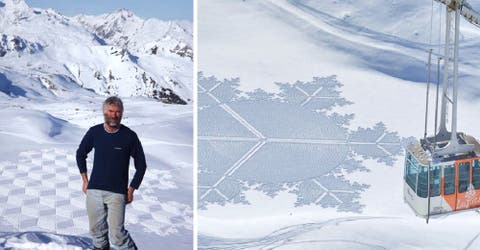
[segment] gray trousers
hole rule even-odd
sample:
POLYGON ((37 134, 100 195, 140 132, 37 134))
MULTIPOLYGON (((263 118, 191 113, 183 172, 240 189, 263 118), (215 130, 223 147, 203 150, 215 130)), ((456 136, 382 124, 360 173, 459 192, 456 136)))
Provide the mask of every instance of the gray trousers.
POLYGON ((126 249, 131 250, 136 249, 135 244, 127 230, 125 230, 124 225, 125 215, 126 197, 124 194, 120 194, 108 191, 92 189, 87 189, 87 195, 86 202, 89 221, 90 233, 92 237, 94 247, 99 248, 103 248, 109 245, 109 229, 110 231, 110 237, 112 244, 118 246, 121 250, 126 249))

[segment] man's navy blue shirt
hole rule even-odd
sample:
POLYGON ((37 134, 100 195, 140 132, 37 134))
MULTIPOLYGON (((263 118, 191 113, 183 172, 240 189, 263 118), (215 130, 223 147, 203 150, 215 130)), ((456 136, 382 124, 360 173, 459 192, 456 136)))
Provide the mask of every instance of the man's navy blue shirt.
POLYGON ((136 171, 130 185, 137 190, 140 185, 146 170, 146 162, 142 146, 135 132, 122 124, 120 128, 116 133, 110 133, 106 131, 103 124, 99 124, 90 128, 85 135, 80 144, 76 154, 77 164, 81 174, 87 172, 86 159, 89 152, 94 148, 94 159, 92 171, 88 185, 88 189, 97 189, 109 191, 117 193, 126 194, 129 175, 128 173, 130 157, 134 157, 134 163, 136 171))

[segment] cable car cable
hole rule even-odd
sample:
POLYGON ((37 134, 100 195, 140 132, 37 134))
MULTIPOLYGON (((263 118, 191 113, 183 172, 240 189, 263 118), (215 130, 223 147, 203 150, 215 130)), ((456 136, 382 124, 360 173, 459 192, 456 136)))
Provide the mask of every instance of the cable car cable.
MULTIPOLYGON (((437 133, 438 121, 438 103, 439 95, 440 77, 440 63, 442 59, 442 57, 438 57, 437 60, 437 78, 436 95, 435 114, 434 131, 434 135, 438 134, 437 133)), ((437 136, 434 136, 434 141, 433 145, 432 156, 436 149, 437 141, 437 136)))
MULTIPOLYGON (((432 46, 433 21, 433 0, 431 2, 430 22, 429 45, 429 55, 428 59, 427 78, 427 84, 426 103, 425 122, 425 126, 424 139, 426 144, 427 142, 427 147, 430 147, 430 142, 427 141, 427 136, 428 116, 428 112, 429 92, 431 79, 431 56, 433 51, 432 46)), ((431 160, 429 160, 427 168, 427 215, 426 222, 428 225, 430 213, 430 174, 431 160)), ((436 120, 435 122, 435 128, 436 126, 436 120)), ((437 94, 438 96, 438 92, 437 90, 437 94)), ((437 106, 436 109, 437 111, 437 106)))
POLYGON ((433 50, 430 47, 429 52, 428 60, 427 73, 427 83, 426 100, 425 119, 424 138, 425 142, 427 139, 427 131, 428 121, 429 95, 430 84, 431 66, 431 55, 433 50))

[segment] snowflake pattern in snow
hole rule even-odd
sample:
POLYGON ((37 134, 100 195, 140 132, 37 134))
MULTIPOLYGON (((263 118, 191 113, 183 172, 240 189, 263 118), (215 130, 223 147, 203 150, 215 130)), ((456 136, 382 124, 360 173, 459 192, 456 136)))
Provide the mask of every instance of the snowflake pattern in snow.
POLYGON ((250 92, 243 92, 238 89, 240 78, 220 81, 213 76, 207 78, 199 72, 198 83, 198 110, 199 208, 206 209, 206 204, 248 203, 244 191, 251 189, 257 189, 273 197, 281 191, 289 191, 297 196, 296 206, 315 204, 325 207, 334 207, 339 211, 361 212, 363 205, 358 202, 360 192, 367 189, 368 185, 347 180, 344 174, 367 170, 358 156, 364 159, 374 159, 389 166, 393 165, 395 157, 403 153, 402 145, 407 141, 390 131, 380 122, 372 128, 362 128, 352 131, 346 128, 354 114, 341 115, 332 111, 333 107, 353 104, 339 95, 342 84, 334 76, 313 78, 311 82, 277 83, 280 92, 276 94, 268 93, 260 89, 250 92))

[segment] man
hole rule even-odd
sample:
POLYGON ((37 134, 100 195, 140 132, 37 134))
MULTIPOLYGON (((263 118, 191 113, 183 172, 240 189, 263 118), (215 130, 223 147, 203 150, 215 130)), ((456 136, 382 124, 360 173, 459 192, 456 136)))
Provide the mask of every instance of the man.
POLYGON ((87 211, 89 219, 90 230, 93 240, 94 249, 110 249, 108 232, 110 228, 110 238, 113 244, 122 249, 138 249, 128 232, 124 227, 125 206, 133 201, 134 190, 139 188, 146 169, 146 162, 142 146, 135 132, 120 124, 123 112, 123 103, 119 97, 108 97, 103 104, 104 123, 92 127, 87 131, 78 148, 76 156, 77 164, 83 180, 82 190, 87 196, 87 211), (86 157, 93 147, 95 149, 93 166, 89 181, 87 176, 86 157), (128 179, 128 173, 130 157, 133 157, 136 171, 127 189, 128 179))

